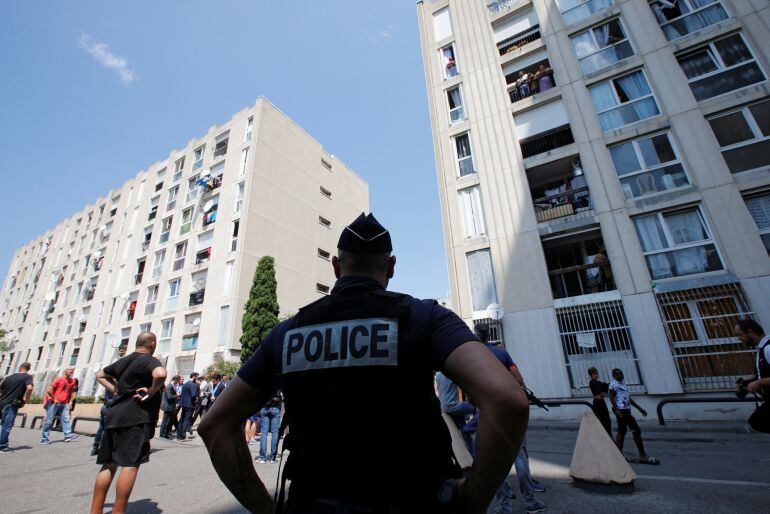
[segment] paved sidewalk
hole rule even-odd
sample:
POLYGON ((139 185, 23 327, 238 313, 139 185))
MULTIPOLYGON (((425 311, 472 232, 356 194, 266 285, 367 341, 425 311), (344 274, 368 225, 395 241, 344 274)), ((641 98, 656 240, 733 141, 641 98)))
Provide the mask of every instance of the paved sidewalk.
MULTIPOLYGON (((567 474, 577 431, 532 429, 528 434, 533 475, 545 484, 549 491, 540 496, 554 513, 605 513, 694 512, 701 513, 764 512, 770 492, 770 481, 765 470, 770 469, 770 435, 694 432, 648 433, 645 439, 650 453, 663 461, 660 466, 632 465, 639 476, 635 493, 608 496, 576 488, 567 474)), ((11 434, 11 447, 17 450, 12 454, 0 454, 0 465, 4 471, 0 486, 3 514, 40 513, 83 513, 89 510, 93 481, 98 469, 94 457, 88 457, 92 438, 82 437, 71 443, 61 442, 61 433, 52 434, 53 445, 39 446, 39 430, 15 428, 11 434)), ((183 443, 155 438, 150 463, 142 466, 129 508, 132 513, 206 513, 227 514, 244 512, 218 479, 199 438, 183 443)), ((274 464, 263 464, 255 468, 270 490, 275 488, 278 466, 274 464)), ((519 496, 515 505, 516 512, 523 512, 524 504, 519 496)), ((629 433, 626 450, 632 452, 633 444, 629 433)), ((113 487, 107 502, 115 500, 113 487)), ((259 447, 251 446, 252 453, 256 456, 259 447)), ((409 466, 409 460, 405 457, 403 466, 409 466)))

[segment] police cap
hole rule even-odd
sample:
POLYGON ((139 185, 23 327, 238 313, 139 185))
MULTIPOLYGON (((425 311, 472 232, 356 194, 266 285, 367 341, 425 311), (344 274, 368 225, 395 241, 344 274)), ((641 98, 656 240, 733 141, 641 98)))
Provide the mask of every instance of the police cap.
POLYGON ((344 229, 341 234, 337 246, 339 250, 345 251, 358 254, 378 254, 392 252, 392 245, 390 235, 387 229, 382 226, 371 213, 366 216, 363 212, 359 217, 344 229))

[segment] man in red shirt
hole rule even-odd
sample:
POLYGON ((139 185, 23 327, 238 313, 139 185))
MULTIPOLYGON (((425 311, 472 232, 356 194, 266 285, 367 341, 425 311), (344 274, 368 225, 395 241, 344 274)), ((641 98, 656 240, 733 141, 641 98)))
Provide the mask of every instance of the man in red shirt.
POLYGON ((64 441, 69 442, 79 437, 72 432, 69 414, 71 403, 77 390, 76 380, 72 378, 74 368, 68 367, 65 371, 63 377, 59 377, 50 384, 45 393, 45 403, 48 405, 42 431, 41 444, 46 445, 51 444, 49 437, 50 430, 56 417, 60 416, 61 424, 64 435, 64 441))

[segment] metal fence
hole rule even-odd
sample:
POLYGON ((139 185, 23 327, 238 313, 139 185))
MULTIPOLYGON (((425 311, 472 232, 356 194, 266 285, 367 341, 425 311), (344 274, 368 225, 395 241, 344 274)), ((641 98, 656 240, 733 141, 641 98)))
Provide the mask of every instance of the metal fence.
POLYGON ((494 320, 490 318, 483 318, 481 319, 474 319, 473 324, 479 324, 481 323, 489 325, 489 343, 495 344, 500 343, 504 344, 504 340, 503 329, 501 320, 494 320))
POLYGON ((734 325, 740 318, 753 318, 753 314, 740 285, 736 283, 718 285, 678 291, 656 293, 656 298, 671 349, 684 389, 690 391, 733 390, 736 378, 754 374, 754 348, 749 344, 740 342, 734 335, 734 325))
POLYGON ((589 395, 587 368, 596 366, 601 380, 609 382, 612 378, 611 373, 615 367, 623 370, 626 384, 631 392, 645 392, 633 346, 628 324, 622 301, 618 299, 608 301, 563 307, 556 310, 558 324, 573 395, 589 395))

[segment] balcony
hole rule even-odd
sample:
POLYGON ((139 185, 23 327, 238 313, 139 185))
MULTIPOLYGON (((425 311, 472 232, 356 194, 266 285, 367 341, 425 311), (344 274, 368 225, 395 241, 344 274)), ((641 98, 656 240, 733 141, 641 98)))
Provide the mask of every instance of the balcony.
POLYGON ((211 255, 211 247, 209 247, 196 253, 195 265, 205 264, 209 262, 211 255))
POLYGON ((205 288, 194 292, 190 293, 189 302, 189 306, 191 307, 195 306, 200 305, 204 302, 205 294, 205 288))
POLYGON ((534 28, 521 34, 517 34, 498 43, 497 46, 500 57, 512 51, 522 47, 537 40, 541 39, 541 34, 538 27, 534 28))
POLYGON ((143 241, 141 245, 141 252, 146 252, 149 248, 151 241, 150 239, 147 239, 143 241))
POLYGON ((486 2, 488 11, 490 17, 496 17, 517 7, 527 2, 529 0, 487 0, 486 2))
POLYGON ((204 214, 202 220, 202 225, 204 229, 216 221, 217 217, 217 211, 216 206, 210 211, 204 214))
POLYGON ((193 335, 187 335, 183 336, 182 345, 181 349, 184 351, 189 350, 193 350, 197 349, 198 343, 198 333, 193 335))
POLYGON ((135 315, 137 306, 137 302, 138 301, 135 300, 131 301, 126 312, 126 321, 130 321, 134 320, 135 315))
POLYGON ((591 209, 591 202, 590 195, 579 158, 573 156, 528 169, 527 174, 536 215, 537 221, 542 222, 568 216, 591 209))
POLYGON ((143 272, 139 272, 141 273, 137 273, 134 278, 135 278, 135 285, 140 285, 143 279, 143 272))
POLYGON ((565 125, 543 133, 521 140, 520 144, 523 158, 528 158, 543 153, 574 143, 574 138, 569 125, 565 125))
POLYGON ((548 59, 545 59, 532 65, 515 71, 506 76, 507 90, 511 103, 513 103, 549 90, 555 87, 556 83, 548 59))
POLYGON ((544 241, 543 245, 553 296, 556 299, 600 293, 616 289, 612 270, 600 232, 598 230, 593 232, 559 238, 554 240, 544 241))

